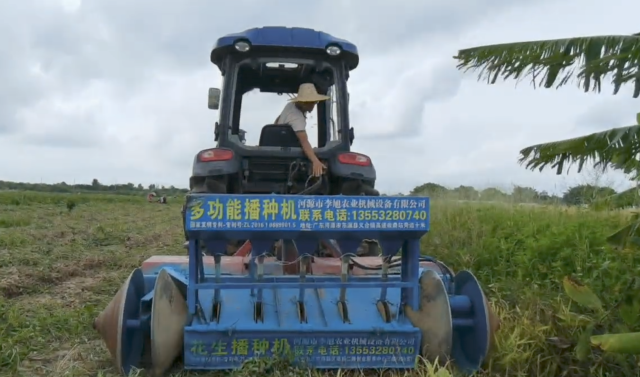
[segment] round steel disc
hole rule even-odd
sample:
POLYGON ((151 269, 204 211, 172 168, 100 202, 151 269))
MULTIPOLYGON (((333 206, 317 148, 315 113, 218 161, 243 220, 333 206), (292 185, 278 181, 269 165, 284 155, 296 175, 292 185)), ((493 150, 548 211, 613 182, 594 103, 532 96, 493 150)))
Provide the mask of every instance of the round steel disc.
POLYGON ((420 309, 412 315, 409 318, 414 326, 421 330, 422 334, 421 354, 424 358, 433 363, 437 360, 441 365, 447 362, 451 351, 453 334, 451 310, 448 295, 443 282, 437 272, 427 269, 422 274, 420 278, 420 309))
POLYGON ((162 375, 170 367, 181 352, 183 348, 184 327, 186 325, 188 314, 187 304, 185 299, 170 275, 166 270, 162 269, 159 274, 155 283, 152 305, 151 320, 151 350, 152 368, 155 375, 162 375))
POLYGON ((470 271, 461 271, 456 274, 454 279, 455 289, 455 294, 460 295, 467 296, 471 303, 474 327, 470 328, 457 329, 454 333, 454 347, 452 350, 452 355, 456 366, 465 373, 472 373, 478 370, 487 356, 489 350, 490 336, 489 310, 488 303, 477 279, 470 271))
POLYGON ((140 326, 140 301, 144 295, 144 277, 141 270, 138 268, 132 272, 123 285, 121 289, 123 294, 118 297, 118 302, 115 303, 114 310, 118 310, 118 320, 116 329, 117 333, 116 364, 117 368, 125 375, 129 375, 132 367, 137 368, 139 366, 142 355, 144 342, 143 332, 140 326))

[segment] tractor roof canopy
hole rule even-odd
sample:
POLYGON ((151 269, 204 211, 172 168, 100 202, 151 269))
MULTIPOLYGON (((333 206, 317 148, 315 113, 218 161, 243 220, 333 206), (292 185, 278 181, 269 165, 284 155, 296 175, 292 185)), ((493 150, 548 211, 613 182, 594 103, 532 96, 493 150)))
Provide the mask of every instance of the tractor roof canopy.
POLYGON ((316 89, 324 95, 335 82, 335 76, 333 71, 328 64, 318 64, 312 61, 305 62, 301 61, 293 62, 292 59, 279 59, 264 58, 260 59, 251 59, 239 65, 237 73, 236 89, 239 94, 243 94, 255 89, 265 93, 287 93, 296 94, 301 83, 315 83, 316 89))
POLYGON ((279 50, 284 51, 306 51, 315 53, 325 50, 328 56, 342 59, 349 70, 353 70, 358 66, 359 58, 357 47, 349 41, 335 37, 327 33, 306 28, 293 28, 273 26, 249 29, 245 31, 224 36, 218 39, 211 53, 211 61, 222 70, 222 63, 227 55, 236 51, 238 42, 245 42, 254 52, 279 50), (335 55, 335 47, 339 47, 339 53, 335 55))

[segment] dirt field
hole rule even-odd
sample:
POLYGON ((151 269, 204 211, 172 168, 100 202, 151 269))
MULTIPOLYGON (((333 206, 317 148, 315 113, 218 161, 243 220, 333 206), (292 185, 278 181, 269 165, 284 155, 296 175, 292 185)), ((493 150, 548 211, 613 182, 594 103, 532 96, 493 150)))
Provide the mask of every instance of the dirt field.
MULTIPOLYGON (((0 376, 115 376, 108 354, 90 324, 113 296, 129 273, 150 255, 183 253, 179 202, 166 205, 147 204, 143 198, 94 195, 69 196, 50 194, 0 193, 0 376)), ((508 206, 434 203, 432 219, 433 231, 423 242, 425 252, 440 258, 455 269, 471 269, 478 276, 504 323, 493 358, 485 367, 484 376, 571 376, 640 375, 637 360, 632 357, 616 357, 593 351, 585 361, 576 358, 574 346, 584 327, 568 310, 590 315, 570 306, 558 283, 565 274, 575 274, 590 284, 611 305, 618 300, 630 278, 640 275, 640 257, 637 253, 613 250, 604 245, 604 237, 623 223, 623 216, 615 213, 600 214, 544 208, 516 208, 508 206)), ((313 376, 321 372, 295 370, 287 366, 258 362, 232 375, 313 376)), ((596 327, 597 331, 638 330, 639 323, 622 325, 615 313, 596 327)), ((446 370, 436 372, 424 366, 417 371, 394 374, 407 376, 450 375, 446 370)), ((230 375, 201 373, 196 376, 230 375)), ((383 375, 372 370, 366 375, 383 375)))

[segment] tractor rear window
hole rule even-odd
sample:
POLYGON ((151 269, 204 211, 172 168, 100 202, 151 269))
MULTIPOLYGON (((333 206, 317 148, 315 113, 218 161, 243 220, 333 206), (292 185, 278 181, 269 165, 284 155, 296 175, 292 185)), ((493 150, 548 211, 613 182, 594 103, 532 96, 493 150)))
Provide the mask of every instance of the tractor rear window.
POLYGON ((261 62, 248 61, 239 66, 236 85, 237 93, 235 100, 233 122, 244 132, 245 144, 249 146, 259 146, 261 131, 266 125, 275 124, 287 104, 296 96, 300 84, 307 83, 313 83, 318 93, 331 97, 321 105, 316 105, 314 109, 306 114, 306 130, 310 143, 314 147, 321 146, 319 142, 323 139, 327 142, 333 140, 339 140, 338 127, 336 114, 337 100, 337 94, 333 87, 333 72, 326 68, 319 73, 314 63, 307 64, 274 60, 265 62, 263 58, 261 62))
MULTIPOLYGON (((274 124, 276 120, 293 94, 285 94, 267 93, 261 92, 258 88, 245 93, 242 97, 242 105, 239 124, 240 128, 246 132, 246 145, 254 146, 258 146, 262 127, 268 124, 274 124)), ((317 136, 317 109, 307 115, 307 122, 306 131, 309 137, 310 144, 316 148, 318 143, 317 136)))

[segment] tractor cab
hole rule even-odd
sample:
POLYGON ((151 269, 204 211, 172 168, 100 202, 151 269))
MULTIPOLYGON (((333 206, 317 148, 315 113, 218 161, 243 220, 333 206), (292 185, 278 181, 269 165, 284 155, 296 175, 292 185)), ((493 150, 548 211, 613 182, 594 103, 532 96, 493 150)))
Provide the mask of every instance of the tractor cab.
POLYGON ((214 131, 215 147, 201 151, 195 157, 189 188, 195 192, 220 193, 350 195, 379 195, 375 188, 375 169, 369 157, 350 150, 355 136, 349 121, 347 81, 351 70, 357 67, 359 60, 356 46, 349 42, 319 31, 301 28, 263 27, 225 36, 218 40, 211 52, 211 61, 220 71, 223 77, 222 88, 209 88, 208 108, 219 112, 214 131), (330 97, 325 101, 318 102, 313 111, 306 114, 307 122, 306 132, 316 155, 327 167, 327 174, 320 179, 310 178, 311 166, 292 127, 287 124, 276 124, 278 117, 289 100, 296 95, 301 84, 313 84, 318 93, 330 97), (251 98, 261 104, 259 112, 247 105, 251 98))

